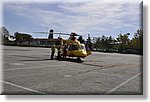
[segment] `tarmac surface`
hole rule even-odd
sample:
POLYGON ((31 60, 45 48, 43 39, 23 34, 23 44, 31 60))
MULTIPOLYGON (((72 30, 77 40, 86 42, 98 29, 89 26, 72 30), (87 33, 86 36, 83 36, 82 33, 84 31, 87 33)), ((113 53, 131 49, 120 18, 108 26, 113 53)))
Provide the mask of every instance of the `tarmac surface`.
POLYGON ((0 81, 3 85, 4 90, 2 94, 8 95, 15 94, 19 94, 21 95, 26 94, 33 95, 31 94, 46 95, 58 95, 62 94, 63 95, 67 94, 76 95, 83 95, 81 94, 90 95, 128 95, 132 94, 137 95, 143 95, 143 73, 142 60, 142 56, 138 55, 126 54, 111 53, 91 52, 93 54, 83 59, 82 58, 83 62, 79 62, 75 59, 69 58, 65 60, 50 60, 50 48, 25 47, 7 46, 3 46, 3 80, 0 81))

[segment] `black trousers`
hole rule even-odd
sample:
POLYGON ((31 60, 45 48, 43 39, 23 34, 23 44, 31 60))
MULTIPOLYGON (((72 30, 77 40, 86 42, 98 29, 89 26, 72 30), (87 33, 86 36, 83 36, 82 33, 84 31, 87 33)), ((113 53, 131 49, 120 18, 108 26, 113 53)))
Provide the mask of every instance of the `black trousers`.
POLYGON ((57 58, 60 58, 61 57, 61 53, 62 52, 58 51, 58 55, 57 58))
POLYGON ((52 51, 51 55, 51 59, 54 59, 54 51, 52 51))

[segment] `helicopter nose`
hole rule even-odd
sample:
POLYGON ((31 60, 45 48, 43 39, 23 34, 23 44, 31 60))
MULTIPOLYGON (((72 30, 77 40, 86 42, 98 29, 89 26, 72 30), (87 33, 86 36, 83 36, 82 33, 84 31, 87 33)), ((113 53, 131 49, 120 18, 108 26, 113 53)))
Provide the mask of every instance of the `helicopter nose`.
POLYGON ((86 57, 87 55, 87 53, 83 51, 81 51, 81 55, 82 57, 86 57))

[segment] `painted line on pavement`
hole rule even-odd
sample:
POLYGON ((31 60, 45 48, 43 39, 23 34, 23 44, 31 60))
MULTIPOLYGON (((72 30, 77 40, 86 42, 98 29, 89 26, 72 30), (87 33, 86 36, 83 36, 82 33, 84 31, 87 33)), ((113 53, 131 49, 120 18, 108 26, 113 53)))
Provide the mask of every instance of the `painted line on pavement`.
POLYGON ((35 90, 25 87, 15 84, 5 81, 0 81, 1 82, 5 83, 6 84, 14 86, 28 91, 33 92, 40 94, 46 95, 46 93, 35 90))
POLYGON ((111 89, 105 93, 106 95, 110 94, 119 88, 127 83, 131 80, 142 74, 143 73, 139 73, 130 78, 125 81, 117 86, 111 89))

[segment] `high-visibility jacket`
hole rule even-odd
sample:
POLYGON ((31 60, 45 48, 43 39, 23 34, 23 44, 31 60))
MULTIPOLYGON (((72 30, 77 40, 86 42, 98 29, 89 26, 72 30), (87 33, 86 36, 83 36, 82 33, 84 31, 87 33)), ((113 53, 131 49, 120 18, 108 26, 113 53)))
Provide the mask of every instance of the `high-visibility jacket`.
POLYGON ((52 46, 51 51, 55 52, 55 47, 53 47, 52 46))

